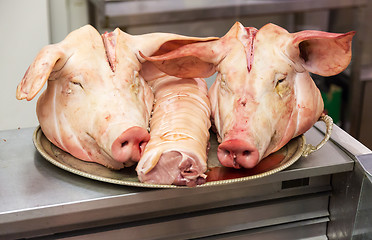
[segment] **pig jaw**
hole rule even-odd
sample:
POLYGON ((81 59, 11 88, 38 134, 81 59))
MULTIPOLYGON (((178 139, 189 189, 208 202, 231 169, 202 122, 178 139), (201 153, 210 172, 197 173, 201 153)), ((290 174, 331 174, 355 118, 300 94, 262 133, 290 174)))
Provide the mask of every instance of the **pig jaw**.
MULTIPOLYGON (((85 134, 89 136, 92 142, 88 146, 94 146, 89 150, 101 152, 106 163, 100 163, 106 166, 114 169, 118 169, 131 166, 138 162, 150 138, 150 135, 145 127, 145 124, 136 124, 120 121, 122 122, 110 122, 107 124, 104 120, 100 128, 92 131, 92 133, 86 132, 85 134)), ((105 119, 104 117, 100 116, 98 117, 105 119)))

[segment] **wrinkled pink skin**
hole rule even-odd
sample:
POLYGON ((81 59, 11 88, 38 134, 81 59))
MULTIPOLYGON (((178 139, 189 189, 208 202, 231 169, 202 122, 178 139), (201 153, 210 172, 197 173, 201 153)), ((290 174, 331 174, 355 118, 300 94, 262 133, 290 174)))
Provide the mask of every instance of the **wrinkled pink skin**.
POLYGON ((145 59, 153 62, 158 68, 168 74, 180 77, 208 77, 216 71, 218 72, 216 80, 209 91, 212 109, 212 116, 217 132, 220 143, 218 150, 218 158, 223 166, 238 168, 251 168, 257 165, 261 159, 278 150, 295 137, 305 132, 317 121, 323 110, 323 102, 319 91, 308 73, 310 72, 325 76, 338 74, 346 68, 351 59, 351 41, 355 31, 344 34, 337 34, 318 31, 304 31, 291 34, 284 29, 273 24, 267 24, 259 30, 252 28, 244 28, 240 23, 236 23, 226 35, 220 39, 212 42, 191 44, 166 54, 149 57, 145 59))
POLYGON ((101 36, 93 27, 87 25, 69 34, 64 41, 43 48, 29 68, 17 89, 17 99, 23 99, 32 100, 47 81, 49 85, 39 98, 37 106, 37 115, 42 129, 45 135, 52 143, 81 160, 99 163, 113 169, 119 169, 138 162, 150 137, 147 131, 154 97, 150 88, 139 73, 141 69, 143 60, 139 54, 140 51, 148 56, 156 52, 165 52, 189 43, 199 41, 199 39, 172 34, 162 33, 156 33, 134 36, 125 33, 117 29, 110 33, 106 33, 101 36))
POLYGON ((151 65, 151 63, 147 62, 143 64, 142 75, 152 88, 155 93, 155 102, 152 117, 150 123, 150 130, 151 138, 136 168, 139 180, 143 182, 155 184, 168 184, 194 186, 205 183, 206 179, 205 173, 207 169, 207 150, 209 138, 210 118, 210 102, 207 95, 207 87, 206 82, 202 79, 182 79, 164 74, 151 65))

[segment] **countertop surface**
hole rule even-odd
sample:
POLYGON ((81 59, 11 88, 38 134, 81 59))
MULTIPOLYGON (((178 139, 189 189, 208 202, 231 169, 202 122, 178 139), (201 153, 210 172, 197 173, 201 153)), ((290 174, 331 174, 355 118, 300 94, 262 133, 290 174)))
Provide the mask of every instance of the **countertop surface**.
MULTIPOLYGON (((353 170, 355 156, 372 152, 338 127, 334 126, 331 139, 320 149, 306 157, 302 157, 291 166, 280 172, 268 176, 247 181, 215 186, 190 188, 159 189, 123 186, 97 181, 73 174, 57 167, 49 162, 41 156, 35 147, 32 140, 35 128, 30 128, 0 131, 0 235, 9 236, 28 236, 34 234, 45 234, 87 227, 101 226, 103 224, 114 224, 118 222, 130 222, 156 216, 165 216, 185 212, 201 210, 237 204, 243 199, 250 201, 261 201, 262 197, 275 193, 280 197, 282 182, 299 179, 317 177, 353 170)), ((306 142, 316 145, 323 139, 322 125, 314 127, 305 133, 306 142)), ((211 148, 212 154, 215 149, 211 148)))

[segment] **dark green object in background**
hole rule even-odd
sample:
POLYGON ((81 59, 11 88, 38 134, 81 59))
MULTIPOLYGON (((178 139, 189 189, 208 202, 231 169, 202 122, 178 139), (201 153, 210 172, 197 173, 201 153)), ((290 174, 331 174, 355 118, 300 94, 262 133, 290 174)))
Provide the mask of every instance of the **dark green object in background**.
POLYGON ((331 85, 328 91, 328 92, 321 91, 321 95, 323 99, 324 103, 324 110, 327 115, 331 116, 335 124, 340 125, 341 123, 341 115, 342 95, 342 88, 336 85, 332 84, 331 85))

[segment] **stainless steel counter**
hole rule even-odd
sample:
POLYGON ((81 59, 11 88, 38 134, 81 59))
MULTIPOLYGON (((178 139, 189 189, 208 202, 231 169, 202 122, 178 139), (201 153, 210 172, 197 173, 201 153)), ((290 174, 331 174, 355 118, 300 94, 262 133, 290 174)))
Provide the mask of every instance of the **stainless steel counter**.
MULTIPOLYGON (((302 194, 317 192, 323 192, 320 197, 330 190, 330 186, 318 184, 318 182, 329 182, 329 175, 342 172, 352 171, 354 164, 352 157, 355 153, 361 154, 371 152, 336 126, 332 136, 343 140, 344 148, 330 141, 322 148, 308 157, 302 158, 286 170, 267 177, 240 183, 219 186, 184 189, 149 189, 123 186, 100 182, 75 175, 58 168, 45 160, 36 150, 32 141, 33 128, 5 131, 0 131, 0 236, 9 237, 18 237, 44 235, 56 233, 76 231, 80 229, 91 229, 95 227, 112 226, 116 224, 131 224, 148 219, 166 217, 193 212, 197 212, 277 199, 297 195, 296 187, 286 190, 283 184, 292 180, 311 178, 306 190, 302 189, 302 194)), ((324 135, 319 130, 312 128, 305 135, 308 142, 317 144, 324 135)))

